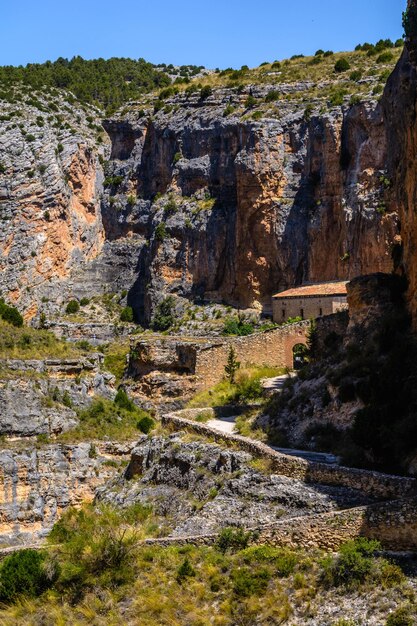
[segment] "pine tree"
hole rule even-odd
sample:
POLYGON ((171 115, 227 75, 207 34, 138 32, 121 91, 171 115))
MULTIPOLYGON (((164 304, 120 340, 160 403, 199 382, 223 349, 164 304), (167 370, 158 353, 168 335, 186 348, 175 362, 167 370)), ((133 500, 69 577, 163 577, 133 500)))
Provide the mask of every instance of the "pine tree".
POLYGON ((237 371, 240 367, 240 362, 236 358, 236 354, 234 348, 230 346, 227 362, 225 366, 225 370, 226 376, 230 383, 233 384, 235 383, 235 376, 237 371))

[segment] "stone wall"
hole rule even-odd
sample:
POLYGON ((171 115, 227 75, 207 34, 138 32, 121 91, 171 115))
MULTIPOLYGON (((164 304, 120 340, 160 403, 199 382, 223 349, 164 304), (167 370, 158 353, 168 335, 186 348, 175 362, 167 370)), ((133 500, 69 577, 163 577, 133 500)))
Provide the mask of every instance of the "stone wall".
POLYGON ((60 322, 49 322, 46 327, 53 332, 57 337, 66 339, 75 342, 82 340, 86 340, 91 344, 95 346, 113 341, 117 338, 128 336, 134 329, 134 325, 128 325, 108 323, 82 323, 60 322))
MULTIPOLYGON (((336 550, 345 542, 361 536, 379 540, 383 548, 389 550, 417 550, 417 499, 395 501, 346 510, 288 519, 253 528, 254 537, 252 543, 256 545, 266 544, 281 547, 336 550)), ((173 545, 213 545, 217 540, 218 534, 194 536, 170 537, 144 540, 145 545, 158 545, 166 547, 173 545)))
POLYGON ((129 375, 133 377, 143 376, 153 371, 171 372, 195 376, 195 391, 209 388, 221 381, 224 376, 224 370, 231 346, 235 351, 237 360, 243 365, 266 365, 280 368, 293 367, 293 349, 296 344, 306 343, 311 322, 305 321, 244 337, 220 337, 207 340, 183 337, 156 336, 138 340, 132 345, 129 369, 129 375))
POLYGON ((308 296, 310 297, 290 298, 273 298, 273 316, 274 322, 279 323, 285 322, 288 318, 300 317, 303 319, 315 319, 319 317, 331 315, 348 307, 346 297, 328 296, 308 296))
POLYGON ((237 446, 243 450, 268 461, 272 471, 282 475, 312 483, 343 486, 355 489, 381 499, 388 499, 414 496, 417 492, 417 481, 412 478, 394 476, 371 471, 315 463, 299 458, 282 454, 262 443, 242 436, 218 431, 204 424, 192 421, 192 416, 201 413, 202 409, 180 411, 176 413, 163 415, 162 420, 165 425, 171 425, 176 429, 189 430, 213 439, 217 442, 221 442, 237 446))

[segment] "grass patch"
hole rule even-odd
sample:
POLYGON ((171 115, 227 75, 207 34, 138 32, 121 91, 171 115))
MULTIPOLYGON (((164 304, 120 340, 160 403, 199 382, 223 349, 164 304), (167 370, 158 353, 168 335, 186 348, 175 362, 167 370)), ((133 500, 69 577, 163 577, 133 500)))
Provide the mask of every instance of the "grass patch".
POLYGON ((7 359, 32 359, 55 358, 70 358, 80 356, 80 353, 75 346, 57 338, 51 332, 44 330, 40 330, 25 326, 21 327, 14 326, 0 319, 0 358, 7 359))
POLYGON ((113 374, 116 378, 116 384, 120 383, 124 376, 127 364, 127 359, 130 349, 129 338, 121 340, 108 344, 103 347, 104 357, 104 369, 113 374))
POLYGON ((265 378, 269 378, 286 373, 281 369, 264 366, 258 367, 250 367, 237 370, 234 385, 225 379, 211 389, 199 393, 187 404, 191 408, 223 406, 230 404, 244 405, 248 403, 261 400, 263 396, 263 392, 261 384, 261 380, 265 378))
POLYGON ((116 400, 112 402, 103 398, 96 398, 88 408, 78 412, 79 423, 76 428, 59 435, 57 440, 63 442, 73 442, 108 439, 120 441, 124 441, 137 438, 140 433, 149 433, 155 424, 149 414, 135 406, 129 399, 129 405, 118 400, 116 395, 116 400))

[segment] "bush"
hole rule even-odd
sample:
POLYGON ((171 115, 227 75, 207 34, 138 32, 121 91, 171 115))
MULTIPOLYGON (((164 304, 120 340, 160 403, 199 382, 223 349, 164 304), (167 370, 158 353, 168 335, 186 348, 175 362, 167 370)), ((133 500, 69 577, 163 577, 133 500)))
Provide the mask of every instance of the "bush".
POLYGON ((330 558, 328 561, 324 562, 324 580, 327 584, 335 586, 345 585, 347 587, 357 586, 364 582, 372 572, 373 566, 373 561, 371 557, 380 549, 380 545, 378 541, 359 538, 341 546, 339 554, 335 559, 330 558))
POLYGON ((269 91, 265 98, 265 102, 268 103, 273 102, 279 99, 279 92, 275 90, 270 90, 272 91, 269 91))
POLYGON ((0 602, 6 603, 10 603, 14 601, 20 596, 35 597, 39 595, 51 586, 52 582, 46 575, 44 567, 44 561, 45 557, 42 552, 31 549, 20 550, 5 558, 0 567, 0 602))
POLYGON ((0 316, 3 320, 16 327, 22 327, 24 321, 22 316, 19 312, 15 307, 11 307, 6 304, 3 299, 0 298, 0 316))
POLYGON ((352 72, 349 77, 353 82, 355 82, 359 81, 362 77, 362 72, 358 70, 356 70, 352 72))
POLYGON ((247 597, 253 595, 259 595, 266 592, 272 574, 265 567, 259 570, 254 572, 248 568, 242 568, 232 572, 233 588, 235 595, 242 597, 247 597))
POLYGON ((341 73, 346 71, 350 69, 350 64, 347 59, 343 58, 340 58, 335 64, 334 69, 336 73, 341 73))
POLYGON ((125 409, 130 412, 134 411, 136 407, 132 400, 130 400, 126 392, 123 388, 119 388, 114 399, 114 403, 121 408, 125 409))
POLYGON ((378 56, 377 61, 377 63, 388 63, 392 61, 394 57, 392 53, 388 51, 387 51, 378 56))
POLYGON ((200 92, 200 99, 203 100, 204 100, 209 97, 213 94, 213 89, 210 87, 212 86, 207 85, 202 88, 200 92))
POLYGON ((254 107, 257 103, 257 100, 251 95, 249 95, 246 99, 244 105, 246 109, 254 107))
POLYGON ((80 306, 77 300, 72 300, 67 304, 66 309, 66 313, 69 314, 74 314, 78 312, 80 308, 80 306))
POLYGON ((80 306, 87 306, 90 302, 89 298, 85 297, 81 298, 80 302, 80 306))
POLYGON ((227 318, 224 323, 223 332, 224 335, 229 335, 246 336, 251 334, 254 332, 254 328, 253 324, 245 321, 241 316, 237 318, 227 318))
POLYGON ((145 434, 149 434, 149 433, 155 426, 155 421, 149 416, 146 415, 139 420, 138 419, 137 426, 138 430, 145 434))
POLYGON ((396 610, 387 617, 386 626, 413 626, 414 621, 410 613, 410 610, 406 607, 401 607, 396 610))
POLYGON ((163 242, 166 238, 167 237, 167 233, 165 224, 162 222, 156 226, 154 236, 155 236, 155 240, 159 242, 163 242))
POLYGON ((251 538, 251 532, 245 532, 243 528, 237 528, 227 527, 222 529, 217 540, 216 546, 221 552, 226 553, 228 550, 233 551, 238 551, 246 548, 251 538))
POLYGON ((120 321, 125 322, 133 322, 134 320, 134 314, 133 309, 131 306, 128 306, 124 307, 120 315, 120 321))
POLYGON ((194 569, 188 559, 186 558, 183 562, 179 567, 177 571, 177 580, 180 584, 185 578, 191 577, 195 577, 196 573, 194 569))
POLYGON ((178 210, 178 207, 174 197, 170 195, 167 202, 164 206, 164 213, 167 215, 171 215, 175 214, 178 210))
POLYGON ((162 332, 167 330, 173 325, 175 320, 174 315, 174 299, 171 295, 159 303, 156 308, 155 313, 152 320, 151 327, 154 331, 160 331, 162 332))

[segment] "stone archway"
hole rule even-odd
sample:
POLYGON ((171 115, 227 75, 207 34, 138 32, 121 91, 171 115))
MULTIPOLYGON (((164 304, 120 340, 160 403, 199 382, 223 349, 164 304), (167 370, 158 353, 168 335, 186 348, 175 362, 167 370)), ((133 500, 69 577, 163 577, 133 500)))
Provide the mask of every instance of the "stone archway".
POLYGON ((292 349, 293 357, 293 369, 298 370, 302 368, 307 362, 308 347, 305 342, 304 344, 299 342, 294 345, 292 349))

